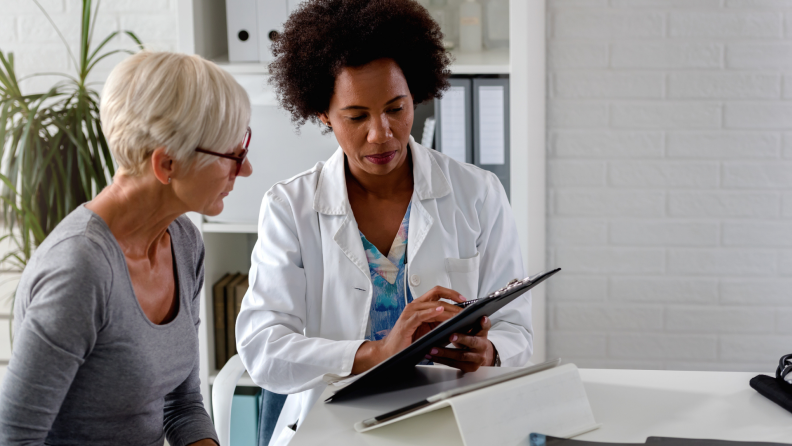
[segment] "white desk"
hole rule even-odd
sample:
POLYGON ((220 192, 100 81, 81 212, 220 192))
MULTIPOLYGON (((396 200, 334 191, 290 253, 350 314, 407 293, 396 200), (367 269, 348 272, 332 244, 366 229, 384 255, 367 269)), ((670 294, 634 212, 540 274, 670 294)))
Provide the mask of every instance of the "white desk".
MULTIPOLYGON (((792 443, 792 414, 763 397, 748 385, 753 373, 614 370, 581 369, 580 373, 596 420, 604 425, 599 429, 576 438, 582 440, 643 443, 648 436, 660 436, 792 443)), ((291 442, 290 446, 317 445, 428 445, 437 446, 462 444, 451 410, 447 408, 361 434, 354 430, 353 423, 421 399, 407 391, 390 394, 390 405, 372 398, 339 403, 325 404, 322 400, 332 393, 327 389, 322 399, 315 405, 291 442)), ((475 373, 498 374, 509 369, 484 368, 475 373)))

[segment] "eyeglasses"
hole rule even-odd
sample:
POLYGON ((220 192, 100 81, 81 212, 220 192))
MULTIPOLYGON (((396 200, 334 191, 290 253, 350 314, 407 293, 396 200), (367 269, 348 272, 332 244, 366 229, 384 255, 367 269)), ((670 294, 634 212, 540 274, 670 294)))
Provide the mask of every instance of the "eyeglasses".
POLYGON ((792 391, 792 383, 786 381, 787 375, 792 375, 792 354, 788 354, 781 357, 779 363, 779 365, 776 371, 776 380, 784 387, 788 387, 792 391))
POLYGON ((199 148, 194 149, 197 152, 207 154, 229 159, 236 161, 236 167, 235 176, 239 176, 238 175, 245 161, 248 152, 248 148, 250 141, 252 133, 250 127, 248 127, 242 142, 243 149, 242 154, 238 156, 215 152, 199 148))

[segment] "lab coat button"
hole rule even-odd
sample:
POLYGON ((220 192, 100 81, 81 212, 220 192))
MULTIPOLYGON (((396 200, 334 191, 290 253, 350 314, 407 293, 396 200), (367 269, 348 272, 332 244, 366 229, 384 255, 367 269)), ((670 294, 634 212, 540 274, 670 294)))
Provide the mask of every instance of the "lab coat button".
POLYGON ((420 282, 420 277, 417 275, 413 274, 410 278, 410 285, 415 286, 419 286, 421 281, 420 282))

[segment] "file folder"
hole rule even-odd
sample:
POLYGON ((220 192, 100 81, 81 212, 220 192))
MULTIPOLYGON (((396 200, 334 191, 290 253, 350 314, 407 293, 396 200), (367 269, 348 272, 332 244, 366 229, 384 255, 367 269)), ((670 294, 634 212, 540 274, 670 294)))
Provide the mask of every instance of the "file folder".
POLYGON ((259 33, 257 15, 257 0, 226 0, 226 14, 229 62, 257 62, 259 59, 259 33))
POLYGON ((472 82, 473 94, 473 123, 474 133, 473 144, 474 164, 486 170, 493 172, 500 180, 508 196, 510 197, 510 169, 509 118, 509 80, 505 78, 474 78, 472 82))
POLYGON ((441 99, 435 99, 435 149, 460 162, 473 163, 473 149, 472 138, 473 134, 472 105, 472 79, 458 78, 449 78, 450 88, 446 91, 441 99))

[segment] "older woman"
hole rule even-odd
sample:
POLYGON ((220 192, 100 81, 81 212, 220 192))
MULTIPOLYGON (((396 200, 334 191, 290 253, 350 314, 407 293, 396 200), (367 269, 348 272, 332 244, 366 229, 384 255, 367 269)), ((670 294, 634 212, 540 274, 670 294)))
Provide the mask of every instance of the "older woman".
POLYGON ((68 215, 38 248, 24 272, 16 293, 14 350, 0 394, 0 445, 162 445, 165 437, 171 445, 216 445, 217 437, 200 395, 198 372, 199 293, 203 283, 203 246, 199 232, 184 214, 190 211, 217 216, 237 177, 253 172, 246 158, 249 130, 250 106, 246 93, 229 74, 199 57, 176 54, 142 52, 124 61, 113 70, 104 88, 101 109, 103 127, 119 169, 112 184, 91 201, 68 215))
MULTIPOLYGON (((238 351, 254 382, 270 391, 289 395, 272 438, 279 444, 291 434, 284 426, 298 426, 322 391, 322 382, 364 372, 411 344, 413 340, 461 310, 448 302, 480 297, 506 284, 511 279, 524 276, 515 224, 503 187, 494 175, 417 144, 410 136, 415 104, 437 97, 447 85, 449 58, 443 48, 441 31, 425 9, 412 0, 309 0, 291 15, 274 47, 275 60, 270 68, 281 103, 299 125, 311 120, 333 132, 341 147, 328 161, 271 188, 263 198, 259 226, 259 239, 253 253, 249 288, 237 321, 238 351)), ((529 296, 523 296, 484 321, 479 336, 452 335, 448 341, 463 349, 439 348, 425 352, 430 360, 471 372, 481 366, 523 366, 533 353, 529 296)))

